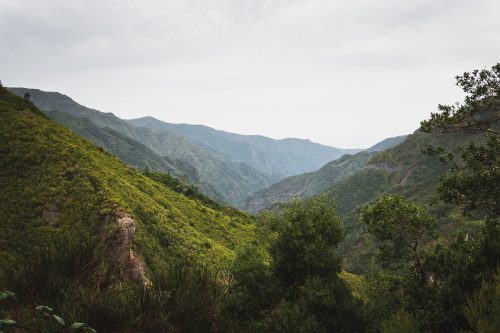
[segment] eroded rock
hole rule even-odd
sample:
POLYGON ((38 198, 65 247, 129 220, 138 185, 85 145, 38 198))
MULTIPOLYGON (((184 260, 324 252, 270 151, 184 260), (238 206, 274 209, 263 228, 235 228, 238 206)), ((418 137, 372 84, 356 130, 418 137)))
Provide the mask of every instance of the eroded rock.
POLYGON ((107 245, 109 249, 112 261, 120 271, 121 276, 123 279, 147 286, 151 285, 151 283, 147 277, 145 271, 145 265, 143 260, 131 248, 132 243, 136 230, 136 224, 129 214, 124 214, 107 223, 116 223, 117 229, 116 234, 112 239, 107 241, 107 245))

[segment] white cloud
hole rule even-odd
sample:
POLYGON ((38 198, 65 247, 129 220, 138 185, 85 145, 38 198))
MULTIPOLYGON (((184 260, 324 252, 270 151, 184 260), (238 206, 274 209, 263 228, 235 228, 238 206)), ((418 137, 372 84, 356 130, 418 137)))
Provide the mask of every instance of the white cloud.
POLYGON ((385 137, 410 132, 440 103, 452 102, 460 98, 460 92, 454 86, 453 76, 464 71, 491 65, 500 60, 500 3, 493 0, 423 0, 407 1, 385 0, 376 1, 360 0, 171 0, 167 1, 135 0, 110 1, 18 0, 0 0, 0 74, 4 84, 60 91, 73 97, 83 104, 128 118, 149 115, 171 122, 199 123, 234 132, 282 137, 304 137, 327 144, 346 147, 367 146, 385 137))

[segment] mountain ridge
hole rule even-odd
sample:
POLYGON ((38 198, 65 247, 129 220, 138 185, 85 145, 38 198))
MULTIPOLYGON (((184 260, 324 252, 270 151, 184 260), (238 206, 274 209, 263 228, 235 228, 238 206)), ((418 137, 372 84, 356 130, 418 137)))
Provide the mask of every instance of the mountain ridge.
POLYGON ((279 139, 274 139, 259 135, 242 135, 219 130, 203 125, 177 124, 167 123, 150 116, 133 119, 128 119, 128 123, 141 127, 159 130, 166 130, 180 135, 193 143, 205 146, 218 151, 228 156, 234 157, 238 161, 250 165, 260 171, 270 175, 288 176, 316 170, 324 164, 342 156, 346 153, 351 153, 361 151, 357 149, 342 149, 315 143, 308 139, 289 138, 279 139))
POLYGON ((274 184, 257 192, 248 198, 244 207, 248 212, 257 213, 263 209, 270 208, 281 203, 289 202, 295 198, 302 199, 320 194, 339 182, 363 170, 368 164, 369 160, 379 152, 397 145, 404 141, 408 135, 401 136, 385 139, 366 150, 353 155, 347 154, 326 164, 316 171, 293 176, 285 178, 274 184))
MULTIPOLYGON (((171 159, 181 160, 195 166, 197 172, 204 182, 221 197, 223 202, 236 206, 240 205, 245 200, 246 196, 274 182, 275 177, 261 173, 249 166, 244 165, 208 148, 193 144, 176 134, 165 131, 160 132, 142 128, 136 128, 111 113, 105 113, 80 105, 69 97, 59 93, 45 92, 38 89, 16 88, 7 88, 21 97, 28 91, 31 100, 45 112, 57 111, 64 112, 76 117, 86 118, 100 128, 108 127, 121 134, 127 136, 151 149, 161 158, 167 156, 171 159)), ((69 127, 74 125, 68 122, 63 124, 69 127)), ((214 194, 209 191, 204 191, 208 195, 214 194)))

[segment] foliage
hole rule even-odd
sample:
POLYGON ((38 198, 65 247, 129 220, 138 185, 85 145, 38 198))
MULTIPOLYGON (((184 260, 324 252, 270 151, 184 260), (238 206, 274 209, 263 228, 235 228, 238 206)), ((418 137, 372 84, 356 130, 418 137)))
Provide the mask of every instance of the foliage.
POLYGON ((387 264, 393 264, 398 265, 402 262, 406 263, 411 262, 414 267, 416 275, 419 275, 423 283, 425 283, 426 275, 423 266, 421 250, 422 243, 426 237, 434 236, 434 232, 436 227, 436 221, 424 210, 415 206, 407 201, 400 195, 393 196, 382 196, 376 203, 369 205, 363 209, 362 215, 363 221, 367 224, 369 232, 383 242, 380 248, 381 252, 378 257, 387 264))
POLYGON ((500 94, 500 62, 489 69, 477 70, 470 72, 466 72, 462 75, 456 76, 457 84, 466 94, 463 104, 447 105, 438 105, 439 113, 432 113, 430 119, 421 122, 421 130, 425 132, 433 132, 435 131, 448 132, 470 130, 478 130, 498 134, 496 130, 491 128, 491 121, 498 117, 498 98, 500 94), (482 113, 488 113, 485 115, 478 116, 482 113))
MULTIPOLYGON (((142 287, 131 287, 124 277, 122 268, 116 266, 109 249, 120 245, 121 230, 116 220, 125 215, 130 216, 134 223, 135 233, 127 251, 132 251, 144 264, 146 276, 155 283, 162 273, 174 267, 189 267, 214 271, 226 267, 234 257, 234 250, 255 240, 264 244, 266 237, 254 223, 254 218, 248 214, 216 205, 200 196, 189 198, 161 182, 159 174, 152 178, 126 166, 115 157, 50 120, 31 104, 1 88, 0 94, 0 195, 0 285, 18 294, 19 307, 28 308, 34 304, 44 304, 61 310, 61 317, 76 320, 83 320, 100 331, 124 331, 128 327, 139 327, 147 322, 145 310, 135 307, 142 295, 142 287)), ((197 276, 203 276, 202 272, 179 278, 183 282, 181 289, 186 288, 193 292, 189 298, 184 298, 174 313, 186 313, 188 306, 198 303, 207 305, 204 309, 217 309, 219 300, 207 298, 205 303, 199 301, 196 294, 197 276)), ((195 321, 191 318, 174 316, 164 305, 156 307, 167 309, 148 315, 152 326, 168 327, 172 330, 181 322, 192 323, 191 330, 196 331, 195 325, 207 327, 207 321, 195 321), (171 326, 165 325, 163 317, 171 326)), ((155 305, 166 294, 177 295, 172 290, 174 282, 179 280, 172 279, 172 285, 162 288, 163 292, 154 293, 155 305)), ((200 285, 211 286, 220 277, 209 273, 200 285)), ((200 317, 213 318, 212 314, 200 310, 200 317)))
MULTIPOLYGON (((22 316, 21 320, 5 319, 0 319, 0 329, 4 332, 16 332, 20 331, 27 332, 33 331, 41 333, 63 332, 78 333, 76 332, 89 333, 96 333, 97 331, 90 327, 85 323, 79 322, 75 322, 71 324, 67 324, 63 318, 54 313, 54 309, 50 307, 38 304, 31 314, 22 316)), ((0 292, 0 301, 11 299, 15 301, 16 298, 14 293, 7 291, 0 292)))
POLYGON ((176 192, 184 195, 189 198, 195 199, 207 206, 216 209, 221 209, 224 207, 222 205, 202 194, 197 188, 193 186, 188 184, 183 178, 179 179, 164 173, 156 171, 146 168, 143 172, 144 175, 154 180, 167 186, 176 192))
POLYGON ((458 85, 462 88, 466 95, 463 103, 450 106, 439 105, 440 113, 432 113, 430 119, 421 122, 421 129, 426 132, 442 132, 447 133, 459 130, 464 131, 481 131, 487 133, 489 137, 485 144, 479 145, 472 143, 466 147, 460 147, 458 154, 441 147, 429 146, 426 151, 427 153, 441 156, 442 160, 451 164, 449 172, 440 185, 440 195, 446 201, 462 205, 465 213, 469 213, 473 210, 484 210, 487 215, 500 216, 500 190, 498 185, 500 181, 500 134, 498 130, 498 124, 500 113, 500 63, 495 65, 489 70, 475 70, 456 77, 458 85))
MULTIPOLYGON (((238 256, 232 269, 235 285, 232 302, 240 305, 238 313, 244 313, 239 317, 245 319, 247 331, 285 332, 327 332, 331 331, 348 332, 362 331, 364 326, 361 307, 362 302, 354 296, 347 283, 339 276, 341 272, 341 257, 338 252, 337 247, 342 238, 341 220, 336 216, 333 202, 323 196, 302 201, 296 200, 286 206, 281 214, 267 214, 268 223, 276 229, 276 237, 270 243, 270 262, 268 266, 266 256, 251 248, 245 250, 238 256), (353 318, 347 322, 341 318, 353 318)), ((362 290, 359 281, 353 282, 354 278, 349 276, 351 283, 358 284, 358 291, 362 290)))
POLYGON ((324 196, 318 198, 292 202, 278 218, 279 229, 277 238, 271 247, 270 251, 273 259, 271 267, 274 273, 284 286, 292 287, 302 284, 308 276, 329 277, 340 272, 341 258, 336 247, 343 238, 340 219, 336 215, 333 203, 324 196))
POLYGON ((500 312, 500 270, 497 268, 496 272, 491 280, 487 280, 483 281, 481 288, 469 297, 464 311, 467 319, 474 332, 483 333, 493 333, 498 332, 498 328, 500 328, 500 316, 498 315, 500 312))
MULTIPOLYGON (((422 122, 422 131, 431 133, 435 132, 452 133, 452 138, 458 131, 469 131, 488 134, 482 139, 454 149, 430 144, 425 153, 441 156, 441 160, 449 164, 448 174, 440 181, 438 192, 444 201, 462 206, 465 214, 470 217, 476 214, 486 217, 478 240, 467 232, 459 232, 455 240, 449 244, 437 243, 424 253, 417 266, 421 272, 418 277, 411 274, 396 275, 385 267, 385 271, 368 279, 369 285, 384 285, 386 290, 390 289, 397 290, 391 305, 379 301, 382 295, 375 292, 371 294, 373 313, 378 313, 384 318, 391 318, 391 312, 395 313, 397 307, 414 316, 421 330, 430 331, 457 331, 472 328, 478 331, 485 330, 498 331, 498 325, 487 313, 479 310, 481 302, 494 302, 482 294, 476 294, 482 280, 491 281, 492 273, 500 259, 500 231, 498 217, 499 156, 498 122, 499 110, 498 94, 500 90, 500 63, 490 70, 474 71, 457 77, 457 84, 462 87, 466 95, 464 103, 451 106, 439 106, 440 113, 432 113, 430 119, 422 122), (476 295, 463 312, 468 296, 475 291, 476 295), (479 318, 484 318, 484 327, 479 328, 479 318)), ((395 236, 390 229, 380 228, 393 226, 393 217, 401 214, 401 208, 397 205, 385 205, 390 212, 382 210, 374 211, 372 206, 365 209, 363 215, 371 233, 379 238, 395 236), (374 224, 374 216, 378 218, 378 223, 374 224)), ((398 258, 387 256, 386 261, 397 262, 398 258)), ((384 331, 385 325, 388 319, 380 325, 384 331)))
POLYGON ((420 332, 415 322, 415 321, 411 315, 403 311, 399 311, 394 315, 390 318, 386 320, 382 323, 381 332, 384 333, 399 333, 403 332, 408 333, 418 333, 420 332))

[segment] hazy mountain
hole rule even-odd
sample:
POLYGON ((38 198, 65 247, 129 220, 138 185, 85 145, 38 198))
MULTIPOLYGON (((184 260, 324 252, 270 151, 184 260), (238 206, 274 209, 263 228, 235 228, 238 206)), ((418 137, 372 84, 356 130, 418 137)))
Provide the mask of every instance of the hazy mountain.
POLYGON ((301 199, 316 195, 330 188, 335 184, 350 176, 362 170, 367 164, 370 159, 376 152, 384 150, 396 145, 403 141, 408 136, 398 136, 400 137, 390 138, 384 140, 365 151, 353 155, 347 154, 336 160, 329 162, 317 171, 302 174, 286 178, 268 187, 257 192, 248 199, 244 207, 247 210, 255 213, 279 203, 289 202, 296 197, 301 199))
POLYGON ((282 180, 268 187, 257 192, 248 199, 244 208, 251 212, 256 213, 266 208, 269 208, 276 204, 288 202, 295 198, 304 198, 314 196, 326 190, 336 183, 353 174, 361 170, 366 164, 369 159, 375 153, 361 152, 355 155, 345 155, 338 159, 327 164, 317 171, 289 177, 282 180))
POLYGON ((268 175, 276 175, 280 178, 316 170, 326 163, 336 159, 347 153, 356 153, 361 149, 343 149, 321 145, 307 140, 289 138, 287 139, 277 140, 258 135, 241 135, 218 130, 205 126, 200 125, 178 124, 165 123, 152 117, 144 117, 127 121, 132 125, 157 130, 166 130, 180 135, 192 143, 208 147, 230 157, 236 161, 247 164, 268 175))
MULTIPOLYGON (((175 262, 190 265, 220 267, 232 257, 235 249, 255 239, 256 231, 250 215, 234 209, 205 204, 210 200, 195 200, 179 193, 165 184, 127 166, 118 159, 43 115, 36 107, 0 87, 0 149, 2 156, 0 160, 0 221, 0 284, 5 285, 9 274, 20 271, 29 265, 41 265, 43 272, 56 268, 61 275, 70 270, 71 263, 44 265, 44 252, 54 248, 59 259, 78 253, 82 266, 74 271, 80 277, 78 285, 88 277, 92 279, 106 275, 106 288, 126 280, 144 285, 175 262)), ((42 280, 45 287, 49 282, 42 280)))
POLYGON ((377 152, 385 150, 395 146, 403 142, 408 136, 409 135, 403 135, 395 137, 387 138, 367 149, 368 152, 377 152))
MULTIPOLYGON (((108 134, 110 129, 121 135, 132 139, 152 150, 157 155, 154 160, 178 161, 169 165, 174 167, 174 175, 182 174, 192 166, 197 174, 187 173, 188 178, 196 179, 198 174, 200 180, 194 183, 195 185, 204 184, 200 189, 208 195, 214 195, 214 190, 217 194, 213 199, 220 199, 235 206, 241 206, 248 196, 278 180, 276 176, 265 174, 258 171, 249 165, 242 163, 212 149, 189 142, 180 135, 164 130, 136 127, 110 113, 105 113, 85 107, 77 103, 67 96, 54 92, 45 92, 37 89, 15 88, 8 88, 21 97, 27 92, 31 95, 31 101, 45 112, 57 111, 69 114, 76 117, 88 119, 91 123, 79 121, 69 121, 69 118, 53 117, 58 121, 71 128, 99 144, 106 144, 105 148, 127 161, 134 160, 134 165, 140 167, 144 164, 137 161, 141 155, 136 155, 135 151, 126 152, 125 146, 130 146, 130 142, 124 144, 122 139, 118 146, 109 144, 109 140, 105 141, 96 139, 95 135, 89 135, 90 130, 81 129, 83 124, 92 127, 92 123, 101 129, 107 128, 108 134), (176 165, 184 163, 187 168, 177 168, 176 165)), ((148 161, 152 158, 150 151, 148 161)))
POLYGON ((47 111, 46 113, 50 118, 63 125, 71 129, 81 136, 90 140, 97 145, 105 149, 118 157, 127 164, 133 166, 143 169, 147 168, 164 172, 178 178, 186 178, 189 184, 193 185, 203 193, 218 201, 223 202, 224 199, 211 185, 201 178, 196 168, 184 160, 177 158, 171 158, 167 156, 162 156, 143 144, 108 127, 99 127, 88 119, 74 116, 68 113, 57 111, 47 111))

